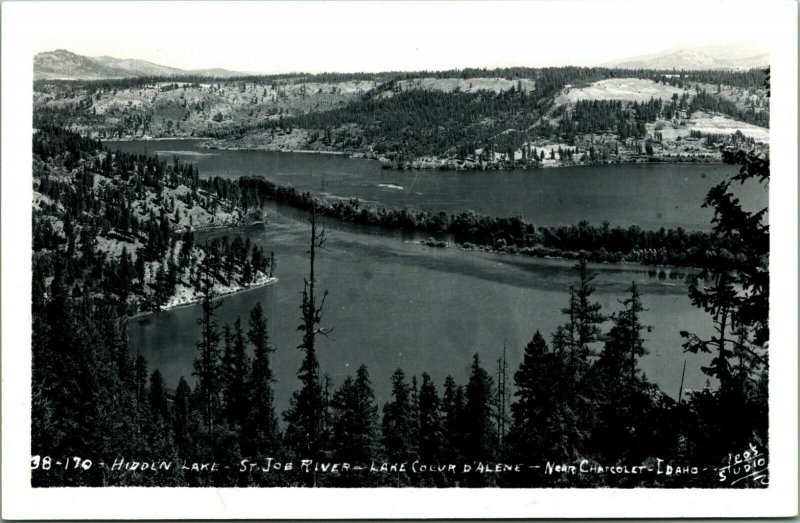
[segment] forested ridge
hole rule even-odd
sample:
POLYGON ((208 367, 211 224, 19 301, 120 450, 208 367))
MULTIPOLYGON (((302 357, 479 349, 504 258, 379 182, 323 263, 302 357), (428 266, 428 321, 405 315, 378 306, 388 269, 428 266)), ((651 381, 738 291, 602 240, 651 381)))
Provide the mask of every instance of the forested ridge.
MULTIPOLYGON (((763 88, 766 72, 758 69, 746 71, 669 71, 563 67, 547 68, 470 69, 434 72, 340 73, 275 75, 225 79, 195 77, 175 78, 150 77, 89 81, 40 81, 35 83, 35 121, 38 126, 55 124, 104 138, 173 137, 208 137, 212 146, 282 150, 319 150, 345 152, 383 160, 390 168, 517 169, 609 162, 654 161, 720 161, 717 149, 685 139, 691 129, 708 127, 691 119, 725 116, 724 126, 769 126, 769 103, 763 88), (565 95, 604 80, 642 80, 654 94, 649 100, 628 99, 637 93, 602 94, 600 99, 561 100, 565 95), (562 148, 566 154, 544 158, 544 152, 562 148)), ((731 141, 728 132, 716 132, 723 141, 731 141)))
POLYGON ((109 151, 98 141, 85 138, 57 127, 43 127, 33 135, 33 271, 35 285, 43 287, 60 275, 75 281, 83 294, 101 296, 120 314, 130 314, 188 302, 200 291, 200 274, 211 270, 218 291, 227 292, 266 281, 273 274, 274 256, 239 239, 229 242, 227 237, 207 244, 196 244, 193 232, 202 228, 247 223, 261 217, 260 210, 249 206, 246 199, 232 201, 220 198, 204 189, 196 168, 176 161, 171 164, 156 158, 109 151))
POLYGON ((241 76, 225 79, 214 76, 189 75, 175 76, 140 76, 131 78, 92 80, 37 80, 34 84, 35 88, 50 85, 69 87, 75 86, 90 88, 117 88, 138 87, 155 83, 231 83, 253 82, 263 85, 284 81, 325 82, 340 82, 350 80, 373 80, 382 83, 406 79, 425 78, 461 78, 465 79, 495 77, 513 80, 524 79, 533 79, 543 86, 543 96, 551 96, 567 84, 580 84, 608 78, 640 78, 657 79, 667 73, 676 85, 683 85, 685 81, 727 85, 749 89, 758 88, 764 86, 764 74, 762 69, 752 69, 745 71, 721 70, 664 70, 565 66, 541 68, 519 67, 497 68, 469 68, 434 71, 390 71, 375 73, 356 72, 352 73, 325 72, 316 74, 298 73, 241 76))
MULTIPOLYGON (((531 338, 518 369, 508 369, 505 361, 487 362, 474 354, 469 381, 460 384, 450 377, 436 384, 427 373, 408 377, 400 368, 392 375, 390 400, 378 406, 369 371, 364 365, 341 383, 333 383, 317 360, 317 339, 332 332, 325 320, 327 274, 315 273, 317 257, 325 255, 326 232, 318 222, 319 205, 310 205, 309 273, 298 283, 298 349, 303 353, 297 388, 285 413, 276 413, 268 318, 260 303, 231 324, 219 325, 215 292, 228 258, 242 255, 241 248, 207 245, 195 273, 201 296, 194 372, 170 392, 159 371, 128 351, 122 296, 113 285, 137 282, 137 277, 122 278, 123 261, 100 250, 93 238, 103 229, 137 227, 142 259, 162 255, 179 241, 166 213, 142 221, 112 210, 106 201, 139 202, 123 197, 126 190, 168 191, 178 181, 196 205, 253 208, 284 190, 249 178, 233 183, 219 179, 201 180, 191 166, 103 152, 101 143, 55 128, 42 128, 34 136, 34 183, 56 183, 34 210, 34 237, 46 242, 40 250, 34 247, 33 308, 32 446, 34 486, 228 486, 625 487, 763 487, 764 474, 737 482, 720 476, 731 454, 754 448, 767 456, 769 309, 769 227, 764 222, 765 211, 747 212, 730 189, 737 183, 769 183, 769 158, 750 152, 726 152, 725 161, 741 166, 739 173, 709 189, 704 205, 715 210, 712 231, 703 239, 707 264, 688 292, 693 305, 705 311, 716 329, 708 340, 682 330, 685 351, 708 353, 712 360, 703 370, 718 386, 682 393, 675 400, 648 381, 636 362, 649 350, 641 315, 648 302, 633 282, 621 304, 607 311, 593 298, 595 275, 588 267, 585 256, 578 256, 573 284, 566 288, 562 305, 563 324, 551 333, 538 332, 535 316, 531 318, 531 338), (230 464, 231 468, 200 472, 181 468, 145 472, 107 466, 123 455, 127 460, 230 464), (266 464, 304 461, 348 463, 365 469, 265 471, 266 464), (606 466, 678 467, 686 473, 615 474, 606 466), (595 466, 592 474, 545 473, 547 463, 595 466), (111 185, 117 190, 99 194, 93 186, 106 170, 129 183, 111 185), (89 459, 94 466, 82 471, 54 466, 55 457, 89 459), (542 466, 488 474, 479 469, 499 463, 542 466), (414 462, 430 465, 459 464, 456 470, 409 470, 414 462), (48 216, 57 217, 60 231, 38 234, 48 216), (380 471, 381 463, 408 464, 405 470, 380 471)), ((245 262, 265 268, 264 253, 255 248, 245 262)), ((537 232, 518 225, 519 239, 537 232)), ((589 229, 577 226, 577 238, 589 229)))

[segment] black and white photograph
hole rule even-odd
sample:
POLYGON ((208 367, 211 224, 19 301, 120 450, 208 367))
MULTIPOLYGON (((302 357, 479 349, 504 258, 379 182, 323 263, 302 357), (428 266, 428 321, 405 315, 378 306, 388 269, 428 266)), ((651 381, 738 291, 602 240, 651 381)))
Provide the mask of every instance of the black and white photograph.
POLYGON ((783 1, 551 2, 9 2, 3 4, 3 517, 224 517, 551 517, 781 515, 797 514, 797 4, 783 1))

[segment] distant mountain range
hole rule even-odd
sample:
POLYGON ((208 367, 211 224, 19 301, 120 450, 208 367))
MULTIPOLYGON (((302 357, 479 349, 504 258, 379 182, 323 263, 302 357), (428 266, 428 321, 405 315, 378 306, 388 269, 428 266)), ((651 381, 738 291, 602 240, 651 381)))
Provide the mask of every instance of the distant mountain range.
MULTIPOLYGON (((142 76, 177 76, 189 74, 225 78, 252 74, 218 68, 194 69, 189 70, 161 65, 138 59, 121 59, 107 56, 93 57, 79 55, 63 49, 40 53, 34 56, 34 79, 55 79, 84 80, 126 78, 142 76)), ((769 63, 769 53, 760 45, 734 45, 676 48, 669 50, 600 64, 605 67, 624 68, 667 69, 745 69, 766 67, 769 63)))
POLYGON ((61 49, 53 51, 40 53, 34 56, 34 80, 47 79, 86 80, 103 79, 128 78, 142 76, 176 76, 189 74, 225 78, 246 75, 246 73, 217 68, 187 70, 173 67, 165 66, 138 59, 121 59, 107 56, 91 57, 76 54, 66 50, 61 49))
POLYGON ((742 44, 740 45, 726 45, 699 47, 682 47, 651 54, 637 56, 618 61, 608 62, 602 65, 607 67, 626 68, 706 70, 711 69, 739 69, 762 68, 769 65, 769 52, 761 46, 752 44, 742 44))

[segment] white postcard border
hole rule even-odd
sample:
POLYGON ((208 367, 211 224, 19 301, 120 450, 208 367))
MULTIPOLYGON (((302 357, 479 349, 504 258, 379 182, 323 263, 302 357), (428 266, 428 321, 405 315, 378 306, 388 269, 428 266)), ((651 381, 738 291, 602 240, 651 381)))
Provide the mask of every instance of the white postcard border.
MULTIPOLYGON (((320 489, 60 488, 35 489, 30 486, 30 412, 31 260, 27 247, 31 241, 31 202, 32 40, 39 19, 48 16, 47 3, 7 2, 2 5, 2 332, 3 462, 2 502, 4 519, 43 519, 314 518, 378 518, 647 517, 789 516, 797 513, 797 47, 797 3, 788 1, 759 0, 750 2, 716 1, 720 8, 769 9, 774 24, 772 34, 771 163, 775 176, 770 180, 771 274, 770 469, 770 487, 762 490, 642 489, 368 489, 320 489)), ((611 0, 642 12, 662 3, 611 0)), ((97 2, 73 3, 77 18, 97 7, 97 2)), ((138 3, 142 12, 156 14, 159 3, 138 3)), ((501 20, 489 31, 502 31, 501 20)), ((190 10, 194 2, 181 2, 181 6, 190 10)), ((416 3, 407 3, 408 9, 417 9, 416 3)), ((447 5, 458 10, 458 1, 447 5)), ((503 13, 496 2, 490 6, 503 13)), ((82 30, 93 31, 91 23, 82 30)), ((233 8, 219 4, 220 10, 233 8)))

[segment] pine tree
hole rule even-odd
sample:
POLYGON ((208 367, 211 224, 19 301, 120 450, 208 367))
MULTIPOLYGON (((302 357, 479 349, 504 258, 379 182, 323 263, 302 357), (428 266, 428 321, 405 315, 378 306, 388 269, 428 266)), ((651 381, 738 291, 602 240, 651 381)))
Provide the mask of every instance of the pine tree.
POLYGON ((138 282, 140 290, 144 287, 145 281, 145 273, 144 252, 140 249, 137 253, 136 259, 134 263, 134 269, 138 282))
POLYGON ((219 355, 219 349, 220 335, 215 317, 215 311, 222 303, 213 303, 213 286, 215 279, 213 278, 209 260, 205 260, 202 269, 202 275, 203 295, 201 303, 202 315, 197 321, 201 328, 201 337, 196 345, 200 354, 194 361, 194 374, 198 379, 196 392, 200 403, 205 432, 212 436, 220 405, 219 396, 222 382, 219 355))
POLYGON ((711 188, 702 206, 714 209, 713 227, 710 240, 711 246, 707 254, 711 262, 689 288, 689 297, 693 304, 711 316, 715 331, 707 340, 685 330, 680 333, 685 340, 683 346, 686 351, 712 354, 710 365, 702 368, 705 373, 719 380, 719 389, 715 391, 701 391, 691 396, 690 407, 706 429, 690 435, 696 456, 701 459, 720 446, 727 448, 754 442, 765 444, 767 436, 766 380, 768 365, 769 325, 769 226, 765 221, 767 210, 746 211, 731 189, 732 182, 768 184, 770 176, 770 158, 750 151, 723 151, 723 159, 728 163, 741 165, 739 172, 711 188), (738 419, 748 419, 749 423, 738 423, 738 419))
MULTIPOLYGON (((382 435, 382 442, 384 451, 389 461, 399 463, 413 460, 413 429, 414 421, 412 417, 411 388, 406 382, 404 372, 399 368, 392 374, 392 390, 391 399, 383 406, 382 435)), ((407 483, 408 477, 402 477, 398 474, 395 480, 396 486, 407 483)))
POLYGON ((192 391, 185 379, 181 376, 176 390, 173 405, 173 429, 174 437, 178 453, 181 459, 188 460, 193 459, 195 452, 194 446, 197 429, 195 422, 195 415, 192 405, 192 391))
MULTIPOLYGON (((361 365, 357 371, 355 380, 349 375, 339 389, 335 392, 331 401, 332 413, 332 452, 337 460, 349 463, 353 466, 369 466, 377 457, 379 449, 378 438, 378 408, 375 402, 372 386, 366 366, 361 365)), ((370 475, 362 476, 356 470, 343 474, 334 486, 374 486, 375 479, 370 475)))
POLYGON ((245 428, 243 432, 243 449, 254 459, 270 456, 276 457, 280 451, 280 435, 274 407, 274 397, 273 386, 274 378, 270 363, 270 353, 275 350, 271 345, 269 338, 267 320, 264 314, 262 305, 259 301, 250 312, 248 338, 254 349, 254 356, 247 391, 250 397, 246 397, 248 408, 244 413, 245 419, 245 428))
POLYGON ((152 415, 159 418, 168 419, 170 415, 168 407, 166 391, 166 386, 159 370, 157 369, 152 372, 150 379, 149 398, 149 405, 152 415))
POLYGON ((502 355, 497 361, 498 366, 497 387, 495 402, 497 429, 497 455, 500 456, 504 454, 505 436, 506 438, 508 420, 507 409, 509 401, 509 393, 507 384, 508 378, 507 372, 506 345, 504 340, 503 352, 502 355))
POLYGON ((463 387, 456 385, 455 380, 449 375, 445 378, 442 402, 443 425, 444 431, 444 440, 447 444, 444 450, 445 460, 449 463, 459 463, 463 461, 464 451, 464 439, 467 426, 465 416, 465 404, 463 387))
MULTIPOLYGON (((651 430, 647 427, 656 416, 648 416, 655 406, 649 395, 649 385, 638 370, 638 359, 647 353, 642 335, 643 327, 639 315, 644 311, 638 286, 633 281, 628 289, 629 297, 621 301, 623 310, 613 315, 613 325, 605 339, 604 348, 586 380, 592 399, 595 425, 591 429, 591 440, 588 445, 595 454, 606 460, 636 459, 645 457, 649 451, 645 451, 644 456, 638 455, 638 449, 647 447, 640 439, 651 430)), ((653 449, 654 440, 650 437, 646 442, 653 449)))
MULTIPOLYGON (((151 375, 148 393, 149 402, 145 410, 147 417, 144 424, 145 428, 146 446, 150 456, 156 457, 160 460, 175 462, 178 458, 177 448, 174 441, 174 437, 171 414, 169 409, 165 383, 159 371, 155 369, 151 375)), ((167 471, 161 470, 144 478, 148 484, 155 486, 177 486, 181 480, 180 471, 167 471)))
MULTIPOLYGON (((419 419, 418 456, 420 461, 424 463, 441 463, 444 456, 444 431, 440 400, 435 386, 429 374, 423 371, 419 395, 419 419)), ((440 475, 434 478, 436 486, 442 486, 446 483, 444 476, 440 475)))
MULTIPOLYGON (((321 383, 319 366, 316 350, 316 338, 318 334, 326 335, 332 330, 319 327, 327 291, 324 291, 321 303, 317 305, 315 290, 316 285, 315 272, 316 250, 325 246, 325 230, 317 231, 316 214, 312 209, 310 213, 311 234, 309 254, 310 268, 309 278, 304 279, 304 285, 301 309, 302 313, 302 324, 297 328, 303 332, 303 342, 297 347, 305 353, 298 375, 302 387, 292 395, 289 409, 283 414, 287 423, 286 440, 296 456, 301 456, 305 459, 319 459, 323 451, 322 445, 323 415, 326 408, 323 398, 323 384, 321 383)), ((310 486, 316 486, 317 477, 315 472, 305 482, 310 486)))
POLYGON ((247 380, 250 368, 249 359, 246 354, 245 341, 240 319, 238 317, 234 324, 233 334, 230 329, 227 323, 224 328, 224 349, 221 370, 222 381, 223 409, 226 421, 233 427, 242 428, 250 410, 250 393, 252 389, 248 385, 247 380))
POLYGON ((147 415, 147 408, 149 400, 147 396, 147 363, 145 358, 140 353, 134 361, 133 376, 134 382, 134 395, 136 402, 137 413, 136 411, 137 422, 143 423, 146 419, 147 415))
POLYGON ((729 360, 733 355, 735 347, 748 353, 758 361, 765 361, 763 354, 768 342, 769 280, 768 264, 769 250, 769 225, 764 223, 767 208, 754 212, 745 211, 730 188, 732 181, 744 182, 757 178, 759 183, 769 183, 769 160, 752 153, 726 153, 724 157, 728 163, 738 163, 742 165, 739 173, 713 187, 709 192, 703 206, 714 208, 712 239, 715 249, 710 254, 714 262, 700 273, 697 282, 710 282, 702 288, 697 284, 690 285, 689 296, 695 306, 704 310, 712 316, 717 334, 705 341, 682 330, 681 335, 687 340, 683 349, 693 352, 705 352, 714 354, 710 367, 703 368, 704 372, 720 380, 723 387, 731 375, 729 360), (739 345, 733 332, 738 324, 751 328, 752 340, 739 345), (741 253, 735 258, 730 252, 741 253))
POLYGON ((627 365, 630 385, 633 385, 637 377, 637 368, 638 360, 648 352, 644 347, 644 340, 641 333, 644 328, 640 320, 640 314, 646 311, 641 301, 641 294, 636 283, 632 282, 628 291, 631 296, 621 302, 625 309, 615 317, 615 326, 619 332, 614 332, 611 336, 622 336, 617 342, 624 348, 627 358, 627 365))
POLYGON ((590 344, 600 341, 602 337, 600 326, 607 318, 600 312, 601 304, 589 300, 595 289, 590 284, 596 277, 597 273, 588 271, 586 259, 582 257, 574 269, 578 272, 579 280, 575 293, 576 306, 575 310, 576 336, 576 346, 579 368, 584 370, 588 363, 588 359, 593 353, 590 344))
MULTIPOLYGON (((494 402, 493 380, 481 366, 479 356, 474 354, 470 378, 466 388, 466 397, 465 418, 470 421, 465 434, 465 459, 475 465, 479 462, 487 463, 493 461, 496 457, 496 431, 492 406, 494 402)), ((467 479, 468 485, 473 486, 486 486, 487 477, 479 474, 474 474, 467 479)), ((492 479, 487 479, 491 483, 492 479)))
POLYGON ((562 309, 562 313, 568 317, 568 322, 559 327, 553 337, 553 345, 559 351, 567 350, 567 358, 574 373, 575 383, 584 375, 590 364, 594 351, 591 345, 602 340, 601 324, 606 321, 606 317, 600 312, 602 306, 598 303, 590 300, 594 290, 591 284, 597 274, 588 270, 586 259, 582 258, 573 268, 578 274, 578 282, 576 286, 571 286, 569 290, 569 302, 568 307, 562 309))
MULTIPOLYGON (((555 435, 550 432, 562 428, 555 425, 559 394, 558 381, 563 372, 562 358, 549 350, 546 341, 537 330, 532 339, 526 346, 522 363, 514 375, 515 399, 511 406, 512 422, 507 439, 507 452, 509 461, 524 463, 537 463, 544 459, 563 459, 563 452, 554 452, 558 450, 554 444, 555 435), (552 456, 547 456, 548 452, 553 452, 552 456)), ((511 477, 512 484, 523 486, 535 486, 540 479, 539 475, 526 469, 520 477, 511 477)))
POLYGON ((419 389, 416 376, 412 376, 411 379, 410 395, 411 401, 411 409, 410 413, 411 417, 411 436, 412 446, 411 450, 413 455, 418 455, 419 427, 419 422, 420 418, 419 411, 419 389))

